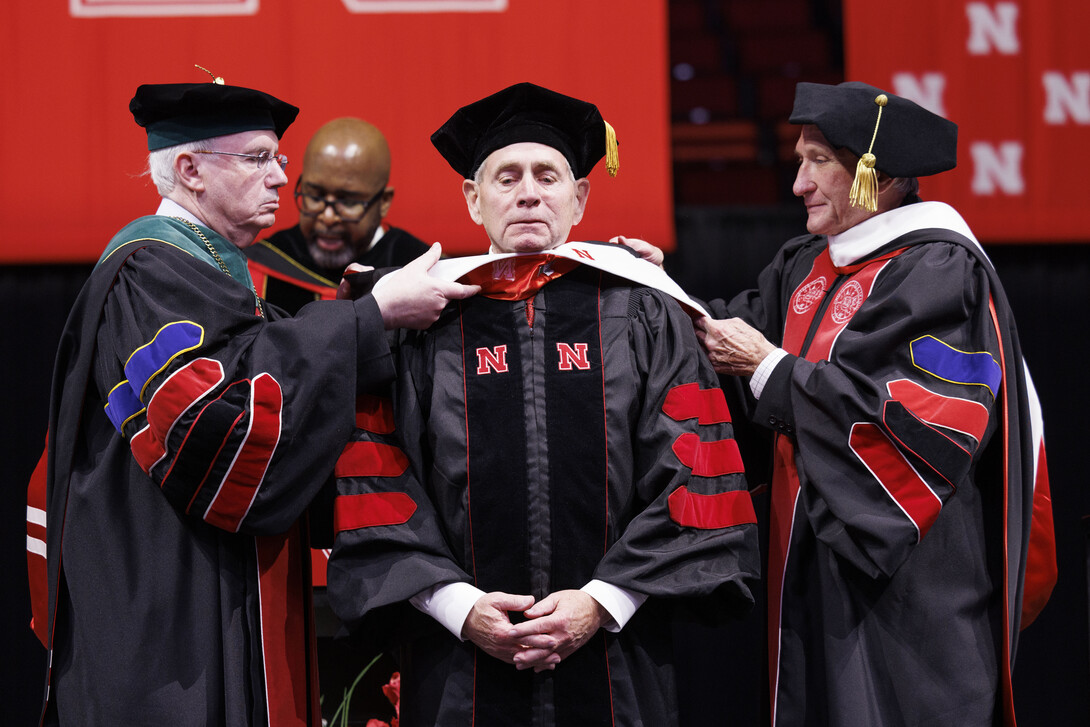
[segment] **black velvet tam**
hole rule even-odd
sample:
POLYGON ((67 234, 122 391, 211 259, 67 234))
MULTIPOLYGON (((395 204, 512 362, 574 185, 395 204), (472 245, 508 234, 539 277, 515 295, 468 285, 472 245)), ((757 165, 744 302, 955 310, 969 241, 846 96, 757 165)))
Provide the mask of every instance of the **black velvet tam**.
POLYGON ((833 85, 802 82, 798 83, 790 123, 816 125, 832 146, 848 149, 858 157, 870 151, 875 157, 875 168, 893 177, 915 177, 931 175, 952 169, 956 166, 957 125, 909 100, 860 82, 849 82, 833 85), (886 100, 876 134, 875 127, 880 108, 875 99, 884 94, 886 100))
POLYGON ((268 94, 252 89, 215 83, 180 83, 176 84, 147 84, 139 86, 129 106, 136 122, 147 130, 149 151, 194 141, 252 130, 273 130, 279 139, 297 116, 299 109, 268 94))
POLYGON ((560 151, 570 163, 576 178, 586 177, 598 161, 607 153, 607 138, 606 125, 596 105, 529 83, 519 83, 459 109, 431 137, 432 143, 453 168, 465 178, 471 179, 489 154, 508 145, 524 142, 534 142, 547 145, 560 151))

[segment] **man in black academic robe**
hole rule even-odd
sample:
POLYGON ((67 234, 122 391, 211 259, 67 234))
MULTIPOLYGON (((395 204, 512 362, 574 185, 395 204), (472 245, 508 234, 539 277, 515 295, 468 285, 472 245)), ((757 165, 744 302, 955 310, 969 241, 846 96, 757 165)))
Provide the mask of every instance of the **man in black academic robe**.
POLYGON ((809 235, 788 241, 760 277, 756 289, 710 305, 718 320, 704 319, 701 334, 718 372, 747 376, 756 402, 751 419, 775 433, 768 563, 768 645, 772 725, 778 726, 1013 725, 1010 678, 1018 632, 1045 605, 1056 571, 1040 415, 1002 284, 969 227, 951 206, 918 200, 916 178, 955 166, 956 126, 909 101, 857 82, 834 86, 800 83, 791 122, 801 124, 795 192, 807 204, 809 235))
POLYGON ((463 278, 484 289, 472 302, 452 307, 426 333, 405 335, 399 349, 399 379, 394 400, 361 399, 360 428, 337 464, 336 537, 329 575, 331 602, 345 623, 386 636, 396 646, 401 668, 401 725, 669 725, 678 721, 671 630, 681 606, 703 606, 713 619, 749 608, 758 559, 755 519, 725 400, 692 329, 690 316, 668 293, 621 277, 620 266, 600 265, 608 252, 631 258, 619 247, 564 242, 582 215, 592 166, 615 148, 596 107, 529 84, 519 84, 460 110, 432 138, 437 148, 460 174, 471 216, 488 232, 493 254, 470 262, 475 269, 463 278))
POLYGON ((353 429, 351 394, 390 382, 394 369, 385 329, 429 324, 442 308, 443 296, 474 292, 426 276, 440 251, 392 276, 390 292, 312 307, 291 320, 256 296, 240 249, 273 221, 278 188, 287 182, 277 142, 299 109, 261 92, 217 83, 142 85, 129 106, 137 122, 148 129, 151 174, 163 197, 157 214, 132 221, 111 240, 81 293, 63 332, 53 381, 46 462, 48 604, 41 630, 50 653, 43 723, 110 726, 125 724, 319 726, 321 721, 314 668, 306 510, 328 481, 337 455, 353 429))

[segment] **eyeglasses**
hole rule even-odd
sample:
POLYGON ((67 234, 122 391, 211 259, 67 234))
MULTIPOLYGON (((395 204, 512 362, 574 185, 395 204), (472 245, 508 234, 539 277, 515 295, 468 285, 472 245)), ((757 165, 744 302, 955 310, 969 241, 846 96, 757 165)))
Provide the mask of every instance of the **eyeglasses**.
POLYGON ((251 154, 219 151, 203 150, 199 150, 195 153, 202 154, 223 155, 241 157, 254 162, 259 170, 264 170, 270 161, 275 161, 279 166, 281 170, 285 169, 288 163, 288 158, 282 154, 273 154, 268 151, 263 151, 258 154, 251 154))
POLYGON ((331 195, 320 196, 303 191, 300 180, 296 186, 294 194, 297 206, 301 214, 315 217, 320 216, 328 206, 332 206, 334 212, 341 221, 348 223, 356 222, 363 218, 372 207, 387 192, 385 183, 369 200, 363 200, 356 198, 334 197, 330 199, 331 195))

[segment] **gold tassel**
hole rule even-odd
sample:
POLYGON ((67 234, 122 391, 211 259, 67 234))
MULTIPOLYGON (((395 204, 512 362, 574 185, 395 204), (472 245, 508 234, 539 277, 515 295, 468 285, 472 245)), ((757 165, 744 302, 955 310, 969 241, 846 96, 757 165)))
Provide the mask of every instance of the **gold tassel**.
POLYGON ((194 64, 196 68, 206 72, 213 78, 213 83, 220 85, 225 85, 225 80, 221 77, 215 76, 212 72, 198 64, 194 64))
POLYGON ((872 212, 877 211, 877 173, 874 167, 876 160, 875 156, 868 152, 862 156, 859 160, 849 198, 852 206, 863 207, 872 212))
POLYGON ((603 121, 605 125, 606 135, 606 165, 607 171, 610 177, 616 177, 619 169, 619 146, 614 129, 608 122, 603 121))
POLYGON ((849 199, 852 206, 862 207, 871 212, 877 211, 877 172, 875 168, 876 158, 872 152, 882 114, 882 110, 888 102, 886 94, 879 94, 874 101, 880 107, 868 151, 860 157, 851 189, 849 199))

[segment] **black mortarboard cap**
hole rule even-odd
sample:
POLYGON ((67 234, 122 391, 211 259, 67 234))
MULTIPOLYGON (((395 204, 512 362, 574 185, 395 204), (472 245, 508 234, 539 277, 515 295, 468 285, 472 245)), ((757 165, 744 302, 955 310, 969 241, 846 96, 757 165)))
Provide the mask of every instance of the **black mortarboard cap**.
POLYGON ((136 122, 147 130, 149 151, 194 141, 252 130, 273 130, 279 139, 297 116, 299 109, 268 94, 253 89, 223 84, 220 78, 214 83, 147 84, 139 86, 129 106, 136 122))
POLYGON ((860 82, 849 82, 833 85, 802 82, 797 84, 791 124, 815 124, 833 146, 848 149, 857 156, 862 157, 869 152, 874 158, 874 168, 892 177, 915 177, 933 175, 956 167, 957 125, 909 100, 860 82), (883 95, 887 99, 881 107, 875 99, 883 95))
POLYGON ((465 178, 471 179, 489 154, 508 145, 524 142, 534 142, 547 145, 560 151, 570 163, 576 178, 585 178, 600 159, 606 155, 610 176, 615 176, 617 167, 616 136, 595 105, 530 83, 519 83, 459 109, 431 136, 432 143, 453 168, 465 178))

